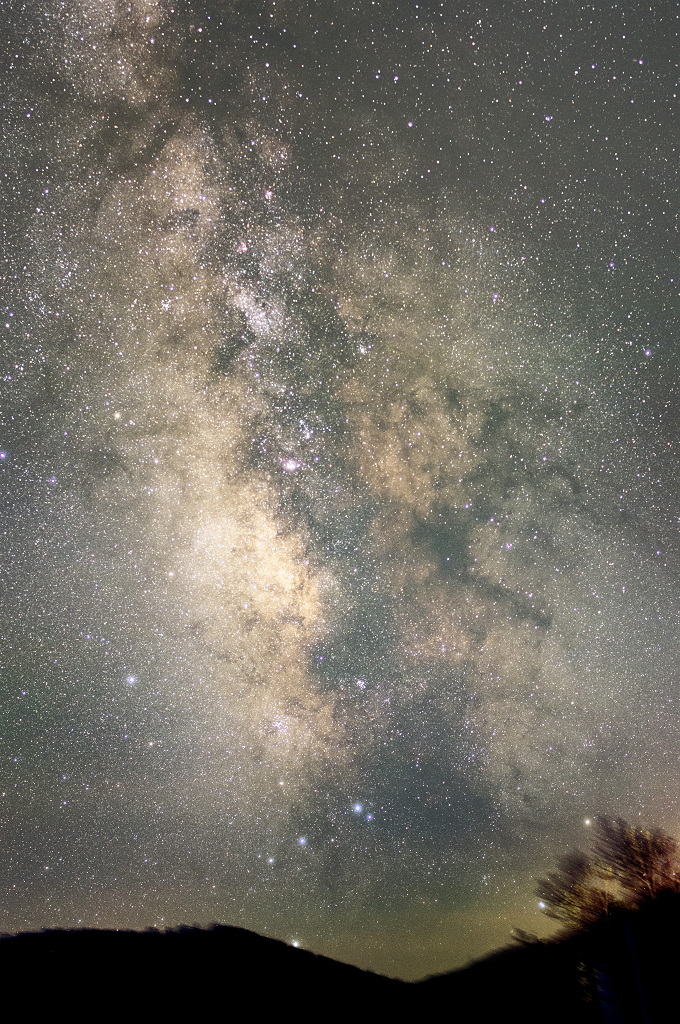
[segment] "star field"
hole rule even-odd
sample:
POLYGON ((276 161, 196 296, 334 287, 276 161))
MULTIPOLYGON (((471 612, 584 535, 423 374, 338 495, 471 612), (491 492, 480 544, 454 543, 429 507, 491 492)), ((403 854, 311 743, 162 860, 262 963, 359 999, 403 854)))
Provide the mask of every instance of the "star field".
POLYGON ((512 925, 547 932, 532 882, 559 853, 588 842, 587 819, 610 812, 678 833, 678 578, 677 355, 673 335, 678 294, 675 132, 677 15, 669 5, 368 3, 129 0, 73 3, 7 4, 3 60, 2 262, 0 308, 0 632, 2 931, 59 926, 145 927, 216 921, 244 926, 382 972, 412 978, 457 966, 506 942, 512 925))

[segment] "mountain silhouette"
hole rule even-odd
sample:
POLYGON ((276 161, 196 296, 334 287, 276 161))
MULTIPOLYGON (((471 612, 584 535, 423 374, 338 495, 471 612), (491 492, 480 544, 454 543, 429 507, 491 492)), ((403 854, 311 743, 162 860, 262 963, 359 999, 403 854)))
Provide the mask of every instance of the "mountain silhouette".
POLYGON ((679 950, 680 894, 667 892, 637 910, 618 908, 588 930, 543 941, 524 935, 514 944, 462 969, 413 982, 385 977, 237 927, 214 925, 208 928, 185 926, 165 931, 53 930, 0 937, 0 970, 5 992, 20 993, 25 1012, 67 1015, 69 1019, 141 1020, 161 1015, 179 1020, 214 1013, 222 1019, 292 1019, 325 1022, 392 1021, 424 1019, 542 1022, 582 1022, 588 1024, 667 1024, 678 1019, 673 972, 679 950))

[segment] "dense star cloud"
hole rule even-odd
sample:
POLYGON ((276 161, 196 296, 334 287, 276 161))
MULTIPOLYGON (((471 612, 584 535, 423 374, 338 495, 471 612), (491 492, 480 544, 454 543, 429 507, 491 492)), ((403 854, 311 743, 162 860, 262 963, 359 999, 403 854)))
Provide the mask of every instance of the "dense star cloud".
POLYGON ((243 925, 408 978, 454 966, 503 942, 513 924, 542 927, 531 880, 555 853, 587 840, 586 818, 608 810, 677 831, 677 504, 676 210, 672 207, 675 15, 662 5, 639 11, 558 6, 322 2, 75 2, 8 5, 3 60, 3 332, 0 343, 1 615, 3 930, 62 925, 142 926, 216 920, 243 925))

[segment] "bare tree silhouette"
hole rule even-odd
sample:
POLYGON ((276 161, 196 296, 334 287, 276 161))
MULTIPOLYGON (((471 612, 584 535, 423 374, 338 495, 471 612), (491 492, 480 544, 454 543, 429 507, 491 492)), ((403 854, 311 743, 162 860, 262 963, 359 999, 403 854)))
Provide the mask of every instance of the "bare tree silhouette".
POLYGON ((653 900, 663 891, 680 892, 680 854, 677 841, 659 829, 644 829, 630 825, 624 819, 595 818, 595 840, 592 855, 577 851, 558 859, 558 870, 538 880, 536 894, 545 905, 543 909, 546 915, 561 921, 569 931, 586 929, 610 914, 613 908, 632 909, 653 900))
POLYGON ((677 841, 659 829, 643 829, 632 826, 622 819, 609 820, 601 816, 596 819, 596 839, 594 853, 598 861, 609 866, 627 898, 636 905, 655 899, 661 891, 680 891, 680 866, 677 841))
POLYGON ((558 861, 558 870, 538 880, 536 894, 545 905, 543 909, 546 915, 560 921, 570 930, 586 928, 608 914, 613 905, 621 905, 620 893, 611 867, 604 862, 596 862, 584 853, 577 851, 561 857, 558 861))

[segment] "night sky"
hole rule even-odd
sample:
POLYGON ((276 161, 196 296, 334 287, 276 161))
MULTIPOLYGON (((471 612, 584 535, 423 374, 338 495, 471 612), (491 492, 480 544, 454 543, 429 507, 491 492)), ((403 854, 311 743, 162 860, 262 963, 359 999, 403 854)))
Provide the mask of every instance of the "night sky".
POLYGON ((409 978, 456 967, 507 942, 513 925, 548 934, 533 881, 568 850, 589 845, 588 819, 602 812, 678 833, 680 584, 679 353, 676 345, 678 8, 674 3, 457 2, 256 0, 127 0, 3 2, 2 78, 0 428, 0 932, 50 927, 165 927, 185 922, 237 924, 373 970, 409 978))

